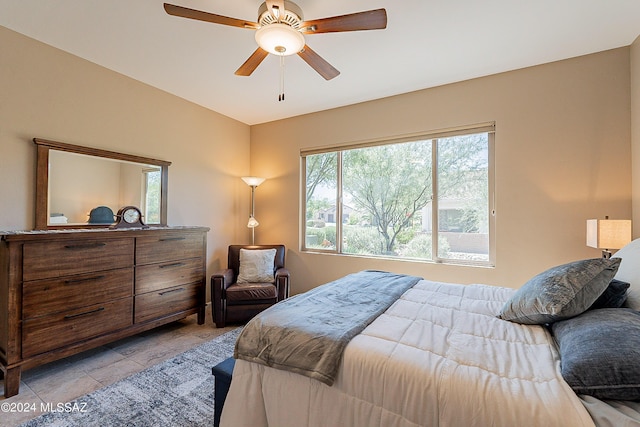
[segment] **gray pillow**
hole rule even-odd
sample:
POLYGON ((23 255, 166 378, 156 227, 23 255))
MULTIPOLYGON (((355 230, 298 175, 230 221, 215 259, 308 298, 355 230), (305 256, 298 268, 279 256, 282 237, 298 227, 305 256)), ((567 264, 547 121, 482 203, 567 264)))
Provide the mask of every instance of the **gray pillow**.
POLYGON ((557 322, 552 325, 552 330, 559 347, 562 375, 565 380, 576 393, 590 395, 600 399, 629 400, 640 400, 640 312, 627 308, 607 308, 588 311, 574 318, 557 322))
POLYGON ((619 280, 613 279, 605 290, 590 307, 589 310, 604 308, 618 308, 623 306, 627 298, 627 290, 630 286, 630 284, 619 280))
POLYGON ((588 309, 605 290, 616 273, 620 263, 619 259, 597 258, 577 261, 554 267, 532 278, 518 290, 507 302, 498 315, 501 319, 524 324, 546 324, 578 315, 588 309))

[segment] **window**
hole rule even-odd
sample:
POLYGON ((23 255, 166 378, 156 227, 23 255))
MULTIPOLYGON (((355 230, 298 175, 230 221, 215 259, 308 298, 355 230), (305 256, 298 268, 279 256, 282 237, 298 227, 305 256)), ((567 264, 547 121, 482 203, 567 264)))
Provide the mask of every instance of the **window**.
POLYGON ((322 150, 311 150, 301 152, 304 183, 304 224, 301 228, 304 233, 303 250, 371 256, 378 256, 489 265, 493 263, 491 231, 493 227, 492 203, 493 197, 493 123, 481 126, 394 140, 322 150))
POLYGON ((160 223, 160 211, 161 185, 161 169, 143 169, 143 184, 144 188, 142 193, 145 197, 143 207, 145 222, 151 224, 156 224, 160 223))

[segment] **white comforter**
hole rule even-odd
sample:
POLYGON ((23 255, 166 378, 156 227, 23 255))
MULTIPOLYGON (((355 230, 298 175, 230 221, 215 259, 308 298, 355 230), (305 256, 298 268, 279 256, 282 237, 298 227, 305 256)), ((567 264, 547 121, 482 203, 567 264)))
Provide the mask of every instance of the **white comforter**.
POLYGON ((240 360, 236 362, 232 383, 222 414, 221 427, 343 427, 490 426, 594 426, 593 422, 578 398, 561 377, 559 356, 548 332, 543 327, 521 325, 498 319, 494 316, 514 291, 510 289, 480 285, 461 285, 432 282, 423 280, 407 292, 347 345, 338 377, 331 387, 307 377, 240 360))

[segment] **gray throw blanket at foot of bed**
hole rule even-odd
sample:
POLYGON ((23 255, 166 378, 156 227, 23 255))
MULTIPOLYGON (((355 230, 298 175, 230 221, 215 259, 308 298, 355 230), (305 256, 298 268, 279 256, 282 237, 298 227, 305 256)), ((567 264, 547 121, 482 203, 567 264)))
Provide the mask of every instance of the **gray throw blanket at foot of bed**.
POLYGON ((368 270, 349 275, 278 303, 253 318, 244 328, 236 343, 234 357, 311 377, 329 385, 333 384, 339 368, 344 349, 350 340, 382 313, 407 290, 415 285, 422 278, 379 271, 368 270))

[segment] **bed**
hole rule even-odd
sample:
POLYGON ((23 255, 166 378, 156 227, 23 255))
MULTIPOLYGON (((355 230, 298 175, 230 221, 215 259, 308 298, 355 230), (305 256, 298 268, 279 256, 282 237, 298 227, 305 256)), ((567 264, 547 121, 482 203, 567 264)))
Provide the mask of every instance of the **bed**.
MULTIPOLYGON (((236 365, 221 420, 221 427, 301 426, 398 427, 437 426, 640 426, 640 274, 640 238, 618 252, 612 260, 581 260, 542 272, 518 290, 478 284, 464 285, 415 278, 384 307, 374 307, 368 315, 349 315, 348 307, 353 305, 349 283, 388 273, 384 272, 359 272, 277 304, 249 322, 236 343, 236 365), (337 318, 362 317, 355 326, 321 318, 331 298, 339 308, 337 318), (305 314, 314 320, 309 326, 301 317, 305 314), (299 364, 308 353, 311 365, 299 364), (607 384, 590 384, 605 377, 607 384)), ((380 295, 365 291, 371 301, 378 301, 380 295)))

